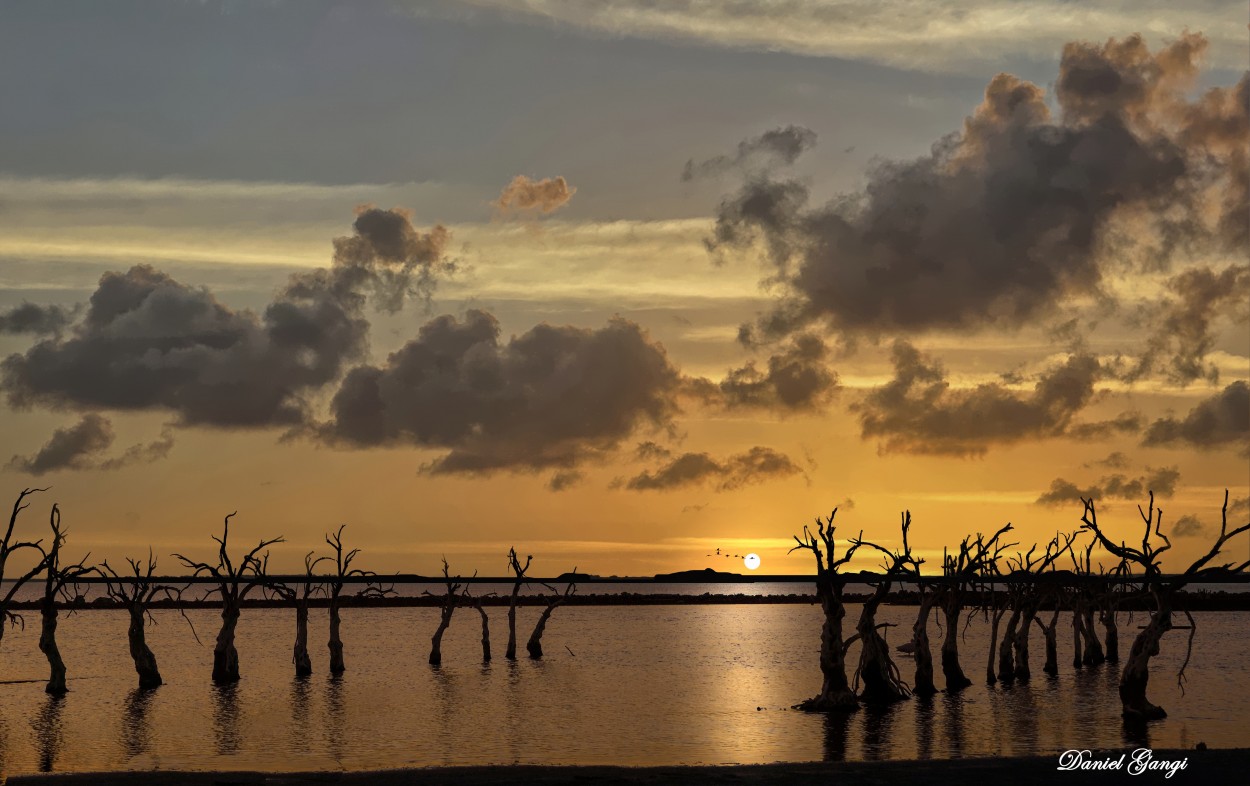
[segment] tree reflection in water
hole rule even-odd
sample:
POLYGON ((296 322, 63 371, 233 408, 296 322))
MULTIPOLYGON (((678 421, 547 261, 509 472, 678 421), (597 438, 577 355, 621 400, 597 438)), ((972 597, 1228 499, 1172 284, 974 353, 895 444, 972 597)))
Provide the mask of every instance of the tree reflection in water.
POLYGON ((847 744, 851 726, 854 722, 854 713, 840 712, 830 712, 824 714, 824 761, 831 762, 847 761, 847 744))
POLYGON ((32 721, 32 727, 36 736, 39 755, 39 772, 52 772, 57 758, 63 745, 62 713, 66 699, 64 695, 47 695, 32 721))
POLYGON ((310 733, 310 678, 306 676, 296 676, 292 678, 290 697, 291 721, 289 729, 291 750, 303 754, 310 753, 309 737, 310 733))
POLYGON ((213 703, 213 725, 217 755, 227 756, 237 754, 241 746, 241 737, 239 727, 238 685, 234 683, 215 685, 211 688, 213 703))
POLYGON ((127 758, 133 758, 149 752, 151 745, 151 727, 149 715, 155 691, 151 689, 134 688, 128 693, 125 701, 121 727, 121 742, 127 758))

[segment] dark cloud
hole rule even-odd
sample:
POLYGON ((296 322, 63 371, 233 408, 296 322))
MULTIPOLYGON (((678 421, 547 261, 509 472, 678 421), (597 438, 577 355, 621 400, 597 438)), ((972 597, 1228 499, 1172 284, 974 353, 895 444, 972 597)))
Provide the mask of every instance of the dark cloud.
POLYGON ((1036 499, 1035 504, 1053 506, 1079 502, 1083 499, 1105 500, 1112 499, 1142 500, 1151 492, 1158 496, 1167 498, 1173 496, 1181 474, 1176 466, 1154 469, 1147 467, 1145 475, 1133 478, 1118 473, 1102 477, 1098 483, 1082 488, 1063 478, 1055 479, 1048 490, 1036 499))
POLYGON ((721 400, 728 407, 756 407, 786 411, 818 409, 827 402, 838 389, 838 376, 825 364, 829 352, 822 340, 814 334, 806 333, 794 337, 767 361, 767 369, 761 372, 752 361, 742 367, 730 370, 718 386, 721 400))
POLYGON ((554 492, 560 492, 572 487, 582 480, 584 476, 581 472, 569 470, 570 471, 561 471, 552 475, 547 485, 548 489, 554 492))
POLYGON ((645 461, 667 458, 673 454, 671 450, 653 441, 648 440, 637 444, 635 451, 635 455, 637 459, 645 461))
POLYGON ((35 475, 62 469, 84 469, 93 465, 95 457, 109 448, 114 441, 115 435, 108 419, 95 413, 88 413, 75 425, 55 430, 48 442, 35 454, 29 457, 14 456, 8 464, 9 468, 35 475))
POLYGON ((65 336, 46 339, 0 363, 0 384, 11 406, 169 411, 177 415, 178 423, 222 427, 253 427, 300 424, 308 420, 308 396, 339 377, 347 364, 364 356, 369 325, 363 313, 367 298, 386 311, 399 307, 407 296, 428 296, 437 278, 451 269, 441 256, 448 235, 440 226, 424 234, 413 229, 405 213, 365 207, 358 212, 353 236, 335 239, 335 257, 331 268, 293 275, 261 314, 227 308, 208 289, 189 286, 148 265, 137 265, 124 273, 105 273, 91 297, 83 319, 65 336))
POLYGON ((1042 88, 1004 73, 995 77, 961 131, 936 142, 929 154, 913 160, 877 162, 860 192, 814 207, 802 182, 755 178, 721 204, 710 245, 713 250, 750 248, 761 240, 776 270, 769 280, 780 288, 777 305, 749 329, 750 338, 768 340, 820 322, 844 334, 1019 326, 1051 317, 1071 295, 1109 296, 1101 285, 1110 266, 1123 267, 1130 251, 1149 251, 1155 264, 1166 264, 1180 246, 1242 249, 1248 211, 1219 208, 1223 219, 1209 220, 1212 202, 1241 204, 1246 165, 1245 136, 1233 133, 1245 122, 1247 83, 1188 102, 1183 91, 1192 85, 1204 40, 1189 34, 1152 55, 1136 37, 1099 46, 1069 45, 1062 59, 1056 96, 1061 117, 1052 119, 1042 88))
POLYGON ((1180 537, 1199 536, 1205 534, 1206 528, 1195 515, 1182 515, 1171 528, 1171 534, 1176 537, 1180 537))
POLYGON ((0 314, 0 334, 28 334, 37 335, 58 334, 74 320, 75 310, 54 305, 42 306, 28 302, 22 304, 0 314))
POLYGON ((893 346, 894 379, 871 392, 852 408, 859 413, 862 438, 881 438, 880 451, 926 454, 980 455, 992 444, 1006 444, 1023 440, 1065 435, 1072 425, 1072 418, 1094 397, 1094 384, 1103 375, 1097 359, 1085 354, 1071 354, 1064 364, 1039 376, 1032 393, 1019 394, 993 382, 965 390, 951 390, 943 367, 905 341, 897 340, 893 346))
POLYGON ((786 455, 766 447, 756 446, 744 453, 733 455, 720 461, 705 453, 684 453, 653 471, 645 471, 623 482, 624 488, 631 490, 669 490, 685 486, 701 485, 714 480, 719 490, 733 490, 744 485, 763 482, 770 479, 802 474, 802 469, 786 455))
POLYGON ((1234 498, 1229 504, 1228 509, 1228 513, 1235 516, 1239 514, 1243 514, 1250 513, 1250 497, 1234 498))
POLYGON ((770 130, 759 136, 741 141, 733 155, 721 155, 699 162, 688 160, 681 175, 681 181, 687 182, 699 177, 711 176, 754 165, 792 164, 802 153, 815 145, 817 136, 815 132, 802 126, 791 125, 770 130))
POLYGON ((1151 306, 1144 321, 1152 327, 1146 350, 1133 368, 1123 376, 1130 382, 1161 370, 1169 381, 1182 385, 1201 379, 1213 384, 1218 382, 1219 372, 1214 365, 1205 362, 1216 341, 1211 327, 1216 318, 1226 315, 1243 324, 1250 313, 1250 265, 1237 265, 1218 272, 1206 267, 1189 269, 1170 279, 1165 288, 1172 295, 1151 306))
POLYGON ((1126 412, 1108 420, 1072 424, 1065 430, 1065 436, 1081 441, 1097 441, 1104 440, 1117 435, 1139 433, 1142 429, 1144 420, 1142 414, 1135 412, 1126 412))
POLYGON ((535 181, 523 175, 518 175, 504 188, 494 205, 503 212, 535 210, 545 213, 550 213, 567 204, 578 189, 569 185, 563 176, 535 181))
POLYGON ((150 463, 166 458, 174 445, 174 439, 172 429, 168 428, 163 429, 158 439, 148 443, 131 446, 120 456, 103 461, 97 467, 103 470, 113 470, 134 464, 143 464, 150 463))
POLYGON ((389 356, 384 365, 352 368, 333 398, 331 419, 316 430, 322 440, 345 447, 406 444, 448 451, 425 469, 434 473, 482 473, 500 469, 568 468, 609 451, 643 426, 667 428, 676 409, 674 397, 682 379, 660 345, 653 343, 638 325, 618 317, 598 331, 542 324, 504 343, 499 340, 499 324, 491 314, 473 309, 462 320, 443 315, 422 326, 417 337, 389 356))
POLYGON ((1146 446, 1171 446, 1186 445, 1202 449, 1238 447, 1243 454, 1250 454, 1250 386, 1244 381, 1237 381, 1227 386, 1220 392, 1194 406, 1182 419, 1167 417, 1156 420, 1147 428, 1142 443, 1146 446))
POLYGON ((1085 463, 1083 466, 1088 467, 1102 466, 1114 469, 1125 469, 1129 464, 1129 459, 1125 454, 1119 451, 1113 451, 1106 458, 1085 463))

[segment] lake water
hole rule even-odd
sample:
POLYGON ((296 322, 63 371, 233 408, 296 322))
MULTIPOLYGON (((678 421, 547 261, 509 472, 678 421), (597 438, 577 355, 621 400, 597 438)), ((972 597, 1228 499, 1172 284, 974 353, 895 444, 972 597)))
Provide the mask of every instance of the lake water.
MULTIPOLYGON (((510 663, 502 658, 506 637, 505 609, 490 609, 495 662, 480 664, 480 619, 474 610, 458 610, 444 641, 443 667, 433 670, 426 661, 437 608, 345 609, 343 618, 348 672, 336 680, 325 674, 327 625, 324 609, 312 611, 314 676, 296 680, 290 660, 294 612, 283 609, 245 609, 237 634, 243 680, 231 688, 215 688, 209 679, 217 616, 212 610, 189 611, 204 644, 198 646, 177 611, 157 611, 148 636, 168 685, 140 693, 127 648, 125 613, 93 610, 62 617, 58 640, 69 669, 71 693, 57 701, 42 693, 47 666, 37 647, 37 614, 27 612, 27 629, 6 632, 0 652, 0 762, 5 772, 165 769, 351 770, 462 764, 536 763, 632 765, 917 758, 1050 753, 1072 748, 1191 747, 1201 740, 1214 747, 1250 746, 1244 698, 1250 685, 1250 660, 1244 656, 1250 613, 1196 613, 1199 630, 1184 697, 1174 676, 1184 653, 1187 630, 1169 632, 1152 667, 1152 699, 1170 713, 1144 732, 1126 729, 1120 718, 1114 665, 1072 672, 1070 626, 1061 620, 1059 677, 1039 674, 1044 652, 1039 634, 1032 643, 1035 677, 1028 685, 984 686, 985 626, 973 622, 960 646, 965 670, 977 684, 957 695, 910 700, 883 711, 864 710, 844 718, 805 714, 787 708, 818 691, 819 608, 806 605, 567 607, 557 609, 544 636, 545 660, 510 663)), ((904 641, 916 607, 883 607, 878 619, 903 625, 888 632, 892 645, 904 641)), ((1121 649, 1125 654, 1145 614, 1121 618, 1121 649)), ((539 610, 528 606, 518 611, 520 640, 526 639, 539 610)), ((900 669, 910 682, 912 662, 898 654, 900 669)), ((854 605, 848 609, 848 630, 859 612, 854 605)), ((931 625, 935 659, 941 637, 931 625)))

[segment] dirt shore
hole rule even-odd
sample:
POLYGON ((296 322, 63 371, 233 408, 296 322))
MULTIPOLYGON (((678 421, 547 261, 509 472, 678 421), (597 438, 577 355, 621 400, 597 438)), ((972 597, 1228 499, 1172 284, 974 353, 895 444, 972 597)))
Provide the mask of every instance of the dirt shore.
MULTIPOLYGON (((343 773, 333 772, 284 773, 230 772, 138 772, 31 775, 8 778, 11 786, 161 786, 174 783, 189 786, 309 786, 329 784, 348 786, 473 786, 520 783, 547 786, 587 786, 591 784, 626 786, 670 784, 711 785, 799 784, 829 782, 887 786, 990 784, 1021 784, 1200 783, 1211 785, 1242 783, 1250 766, 1250 748, 1244 749, 1196 751, 1161 750, 1152 752, 1156 762, 1186 762, 1186 766, 1167 778, 1167 769, 1131 774, 1124 769, 1059 771, 1057 756, 1017 758, 975 758, 954 760, 769 764, 765 765, 658 767, 556 766, 494 766, 433 768, 343 773)), ((1096 759, 1121 756, 1127 750, 1094 755, 1096 759)))

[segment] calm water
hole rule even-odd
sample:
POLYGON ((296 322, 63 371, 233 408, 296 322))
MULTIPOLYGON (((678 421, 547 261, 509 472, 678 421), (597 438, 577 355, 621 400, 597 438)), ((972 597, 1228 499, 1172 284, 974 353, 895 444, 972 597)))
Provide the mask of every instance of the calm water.
MULTIPOLYGON (((326 615, 314 609, 312 635, 317 675, 297 681, 290 664, 293 611, 244 610, 238 638, 243 680, 233 688, 215 689, 209 679, 216 614, 205 609, 190 612, 205 646, 198 646, 177 611, 158 611, 148 636, 168 684, 153 692, 138 693, 125 637, 126 617, 118 611, 86 611, 62 620, 59 641, 71 675, 69 696, 53 701, 42 692, 47 666, 37 648, 37 624, 5 634, 0 653, 0 714, 0 759, 6 772, 147 769, 358 769, 480 763, 659 764, 914 758, 1045 753, 1076 747, 1189 747, 1201 740, 1214 747, 1250 746, 1244 699, 1250 684, 1250 664, 1244 656, 1250 613, 1196 613, 1200 629, 1184 697, 1173 678, 1184 652, 1186 631, 1171 631, 1152 671, 1152 698, 1171 714, 1143 734, 1126 731, 1119 716, 1115 668, 1070 670, 1070 630, 1061 619, 1061 675, 1005 689, 984 687, 985 627, 973 623, 961 648, 965 670, 978 683, 953 699, 942 695, 836 720, 786 709, 817 691, 820 611, 808 605, 763 606, 573 607, 557 609, 544 639, 547 659, 509 664, 501 658, 507 634, 503 610, 491 610, 496 662, 481 666, 477 612, 459 610, 444 641, 444 667, 434 670, 426 662, 437 609, 347 609, 343 620, 349 672, 336 681, 325 674, 326 615)), ((890 632, 891 643, 901 642, 916 609, 886 606, 878 619, 904 624, 890 632)), ((523 641, 539 611, 522 607, 518 614, 523 641)), ((1134 635, 1145 615, 1121 621, 1123 637, 1134 635)), ((1038 672, 1044 655, 1040 635, 1033 640, 1033 666, 1038 672)), ((902 672, 910 679, 911 662, 900 656, 902 672)))

